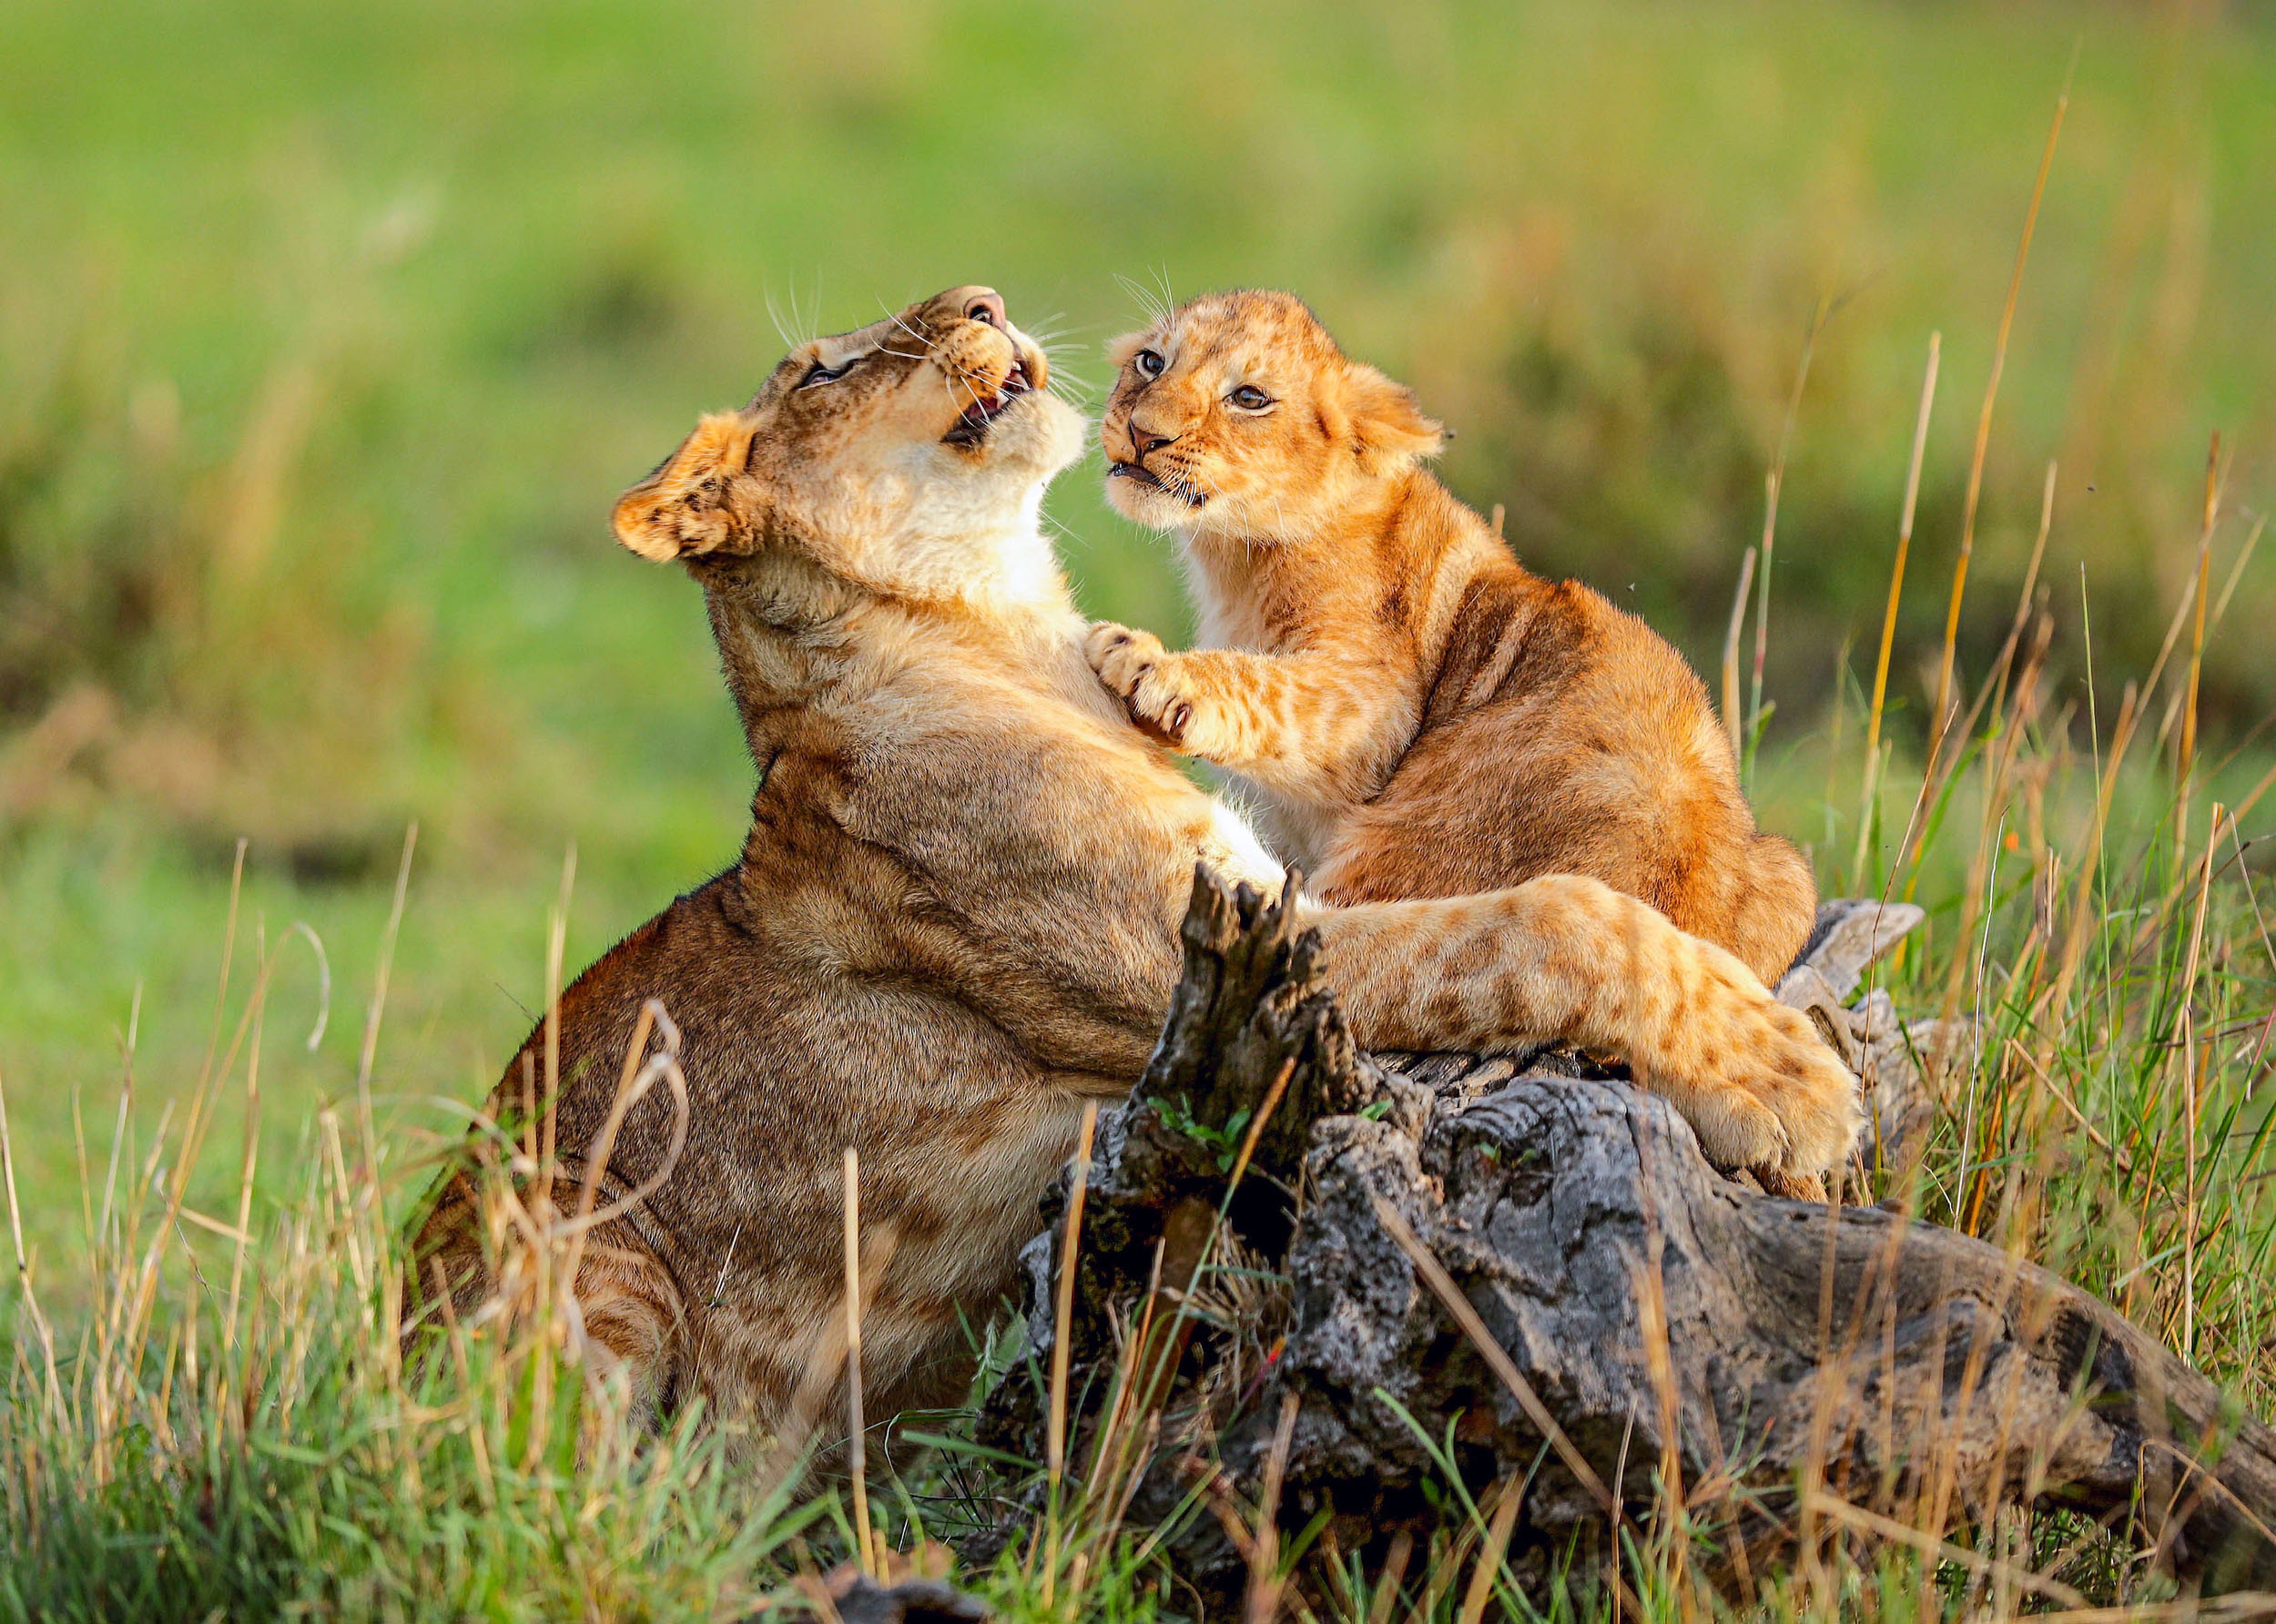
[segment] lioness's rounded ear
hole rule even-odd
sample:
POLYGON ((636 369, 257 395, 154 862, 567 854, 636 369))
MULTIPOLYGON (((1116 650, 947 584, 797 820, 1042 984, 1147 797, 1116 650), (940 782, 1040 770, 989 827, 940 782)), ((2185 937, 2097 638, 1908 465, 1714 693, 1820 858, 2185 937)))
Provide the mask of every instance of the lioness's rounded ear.
POLYGON ((1352 432, 1365 455, 1428 459, 1441 451, 1445 433, 1443 426, 1422 412, 1411 391, 1369 365, 1353 362, 1348 370, 1346 394, 1352 432))
POLYGON ((707 415, 666 462, 618 499, 612 515, 613 531, 620 543, 641 557, 661 562, 718 552, 748 553, 756 545, 754 517, 733 487, 749 462, 753 431, 739 412, 707 415))

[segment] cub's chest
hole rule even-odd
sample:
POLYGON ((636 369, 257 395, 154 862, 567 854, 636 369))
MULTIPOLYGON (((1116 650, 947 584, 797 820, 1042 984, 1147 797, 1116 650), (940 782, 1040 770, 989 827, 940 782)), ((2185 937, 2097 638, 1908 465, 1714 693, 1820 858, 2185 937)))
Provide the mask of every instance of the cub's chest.
POLYGON ((1217 590, 1198 594, 1195 604, 1197 646, 1264 653, 1281 652, 1295 627, 1295 605, 1285 605, 1278 614, 1268 614, 1265 606, 1248 594, 1229 595, 1217 590))

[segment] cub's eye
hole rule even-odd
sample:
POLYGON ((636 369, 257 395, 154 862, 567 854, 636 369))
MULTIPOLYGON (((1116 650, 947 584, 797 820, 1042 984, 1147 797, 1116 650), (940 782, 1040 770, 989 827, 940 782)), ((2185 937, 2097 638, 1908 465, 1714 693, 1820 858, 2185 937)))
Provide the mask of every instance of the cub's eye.
POLYGON ((803 389, 834 381, 847 374, 860 359, 857 357, 848 360, 836 368, 830 368, 817 360, 801 379, 796 388, 803 389))
POLYGON ((1157 351, 1148 349, 1140 350, 1133 359, 1135 367, 1141 375, 1148 379, 1158 379, 1165 370, 1166 364, 1164 358, 1157 351))
POLYGON ((1227 398, 1235 406, 1243 410, 1255 411, 1264 410, 1274 404, 1273 398, 1261 389, 1252 384, 1245 384, 1233 391, 1227 398))

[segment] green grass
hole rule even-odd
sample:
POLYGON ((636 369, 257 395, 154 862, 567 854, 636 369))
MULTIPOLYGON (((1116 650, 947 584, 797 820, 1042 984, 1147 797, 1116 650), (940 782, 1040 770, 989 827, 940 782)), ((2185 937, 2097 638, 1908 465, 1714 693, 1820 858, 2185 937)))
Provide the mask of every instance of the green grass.
MULTIPOLYGON (((2176 989, 2195 925, 2190 868, 2210 800, 2243 798, 2268 760, 2276 564, 2263 553, 2239 577, 2202 667, 2205 745, 2188 846, 2162 832, 2171 787, 2186 625, 2119 784, 2067 1016, 2040 1001, 2051 983, 2028 875, 2081 871, 2093 775, 2194 573, 2207 436, 2229 448, 2210 579, 2217 592, 2268 503, 2276 431, 2276 214, 2261 200, 2276 146, 2276 34, 2261 13, 2156 15, 2121 5, 205 5, 18 2, 0 10, 0 1049, 24 1239, 72 1382, 91 1366, 71 1350, 114 1281, 112 1253, 88 1249, 132 1035, 131 1165, 178 1133, 245 1006, 248 964, 276 956, 266 1000, 252 1207, 267 1298, 334 1350, 307 1367, 307 1405, 227 1424, 225 1358, 176 1382, 177 1442, 149 1427, 168 1340, 218 1308, 168 1251, 154 1337, 116 1378, 137 1398, 111 1442, 137 1464, 97 1481, 88 1412, 57 1421, 20 1385, 4 1427, 11 1528, 44 1531, 0 1599, 46 1594, 58 1616, 91 1551, 133 1552, 183 1617, 300 1602, 346 1617, 635 1609, 721 1615, 795 1571, 769 1517, 696 1437, 603 1485, 589 1464, 533 1457, 526 1471, 477 1488, 457 1396, 375 1376, 358 1335, 370 1285, 290 1238, 348 1221, 310 1193, 316 1111, 352 1099, 397 858, 420 827, 373 1081, 391 1201, 544 1006, 546 913, 576 852, 566 958, 573 969, 732 856, 750 776, 693 594, 677 573, 635 563, 608 542, 604 515, 701 411, 744 397, 795 330, 848 327, 951 282, 1000 286, 1068 370, 1102 382, 1098 350, 1140 300, 1122 285, 1294 287, 1458 430, 1447 467, 1480 506, 1500 502, 1529 563, 1579 574, 1647 614, 1713 673, 1740 559, 1761 538, 1763 482, 1822 301, 1823 330, 1785 462, 1756 791, 1767 821, 1808 844, 1829 890, 1870 888, 1911 810, 1981 395, 2033 173, 2067 70, 2069 112, 2037 229, 1985 467, 1985 498, 1958 644, 1972 695, 2006 634, 2038 513, 2046 463, 2060 464, 2043 572, 2055 636, 2028 747, 2005 769, 1972 766, 1948 801, 1913 883, 1933 917, 1892 983, 1909 1013, 1935 1013, 1958 963, 1966 1003, 2047 1067, 2106 1145, 2001 1064, 1954 1082, 1939 1122, 1925 1209, 2032 1250, 2124 1304, 2264 1414, 2275 1404, 2266 1061, 2243 1048, 2267 1015, 2276 901, 2246 818, 2247 858, 2211 888, 2193 1029, 2222 1034, 2194 1143, 2175 1114, 2176 989), (1920 367, 1943 333, 1942 379, 1893 671, 1883 840, 1856 871, 1863 694, 1870 682, 1920 367), (215 1016, 236 844, 249 838, 231 994, 215 1016)), ((1065 552, 1088 607, 1178 632, 1185 615, 1161 544, 1110 515, 1093 466, 1053 492, 1065 552)), ((232 1216, 240 1198, 246 1051, 216 1095, 184 1203, 232 1216)), ((1144 1584, 1095 1587, 1099 1615, 1143 1612, 1144 1584)), ((1640 1562, 1634 1583, 1671 1610, 1667 1573, 1640 1562)), ((998 1575, 993 1593, 1021 1609, 1032 1587, 998 1575)))
MULTIPOLYGON (((421 1048, 397 1035, 417 1007, 416 920, 446 898, 415 898, 387 979, 369 1138, 351 1061, 315 1115, 271 1106, 249 1162, 244 1110, 268 1096, 310 1011, 291 945, 267 937, 279 975, 263 978, 257 883, 239 897, 235 959, 218 1000, 219 1060, 190 1079, 136 1075, 181 1105, 163 1129, 114 1135, 118 1081, 86 1100, 86 1161, 42 1182, 66 1186, 58 1240, 33 1262, 9 1304, 15 1334, 0 1436, 0 1618, 734 1619, 782 1602, 854 1548, 844 1486, 797 1482, 774 1446, 691 1411, 655 1438, 625 1426, 623 1387, 580 1361, 558 1294, 564 1241, 535 1249, 487 1323, 401 1353, 400 1219, 447 1135, 418 1132, 421 1048)), ((2264 1416, 2276 1410, 2276 1315, 2264 1287, 2276 1254, 2276 1115, 2269 1033, 2276 1019, 2275 898, 2230 857, 2241 837, 2210 808, 2253 788, 2218 766, 2197 784, 2187 839, 2174 842, 2172 781, 2156 761, 2079 754, 2046 728, 2046 702, 2021 681, 2005 726, 1970 743, 1921 862, 1871 841, 1864 889, 1918 890, 1931 919, 1877 979, 1908 1016, 1951 1006, 1979 1014, 1990 1040, 1933 1083, 1939 1105, 1915 1173, 1882 1172, 1873 1192, 2042 1260, 2116 1302, 2264 1416), (2095 791, 2106 774, 2116 793, 2102 827, 2095 791)), ((2052 1512, 1962 1528, 1951 1537, 1972 1558, 1925 1565, 1907 1545, 1882 1541, 1765 1576, 1764 1618, 2008 1617, 2034 1596, 2159 1608, 2171 1595, 2124 1525, 2109 1538, 2052 1512)), ((1118 1528, 1110 1493, 1069 1488, 1065 1512, 960 1578, 1015 1619, 1143 1619, 1191 1610, 1152 1528, 1118 1528)), ((1407 1560, 1397 1616, 1452 1621, 1472 1595, 1514 1617, 1604 1618, 1594 1574, 1529 1601, 1491 1546, 1486 1485, 1448 1478, 1445 1531, 1407 1560)), ((953 1446, 871 1488, 886 1546, 913 1553, 1017 1498, 1032 1474, 953 1446)), ((1730 1506, 1664 1499, 1626 1552, 1624 1617, 1689 1619, 1718 1607, 1701 1588, 1730 1506)), ((1290 1528, 1274 1564, 1315 1617, 1358 1624, 1387 1583, 1384 1556, 1316 1547, 1290 1528)), ((334 1022, 346 1054, 373 1030, 359 1013, 388 956, 383 919, 336 921, 334 1022)), ((15 1168, 39 1142, 13 1089, 7 1145, 15 1168)), ((1891 810, 1908 808, 1917 778, 1891 789, 1891 810)), ((1827 807, 1837 835, 1854 809, 1827 807)))

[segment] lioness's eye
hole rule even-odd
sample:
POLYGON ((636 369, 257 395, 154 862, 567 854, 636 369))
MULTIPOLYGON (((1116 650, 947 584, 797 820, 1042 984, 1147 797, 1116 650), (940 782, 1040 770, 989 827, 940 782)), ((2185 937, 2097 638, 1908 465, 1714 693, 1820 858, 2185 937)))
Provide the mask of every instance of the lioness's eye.
POLYGON ((836 381, 850 370, 859 358, 855 356, 832 370, 817 360, 796 387, 803 389, 836 381))
POLYGON ((1272 397, 1255 385, 1244 384, 1232 391, 1228 398, 1235 406, 1247 411, 1262 411, 1274 403, 1272 397))
POLYGON ((1134 365, 1142 376, 1150 379, 1159 378, 1165 369, 1164 358, 1157 351, 1149 349, 1139 350, 1134 358, 1134 365))

